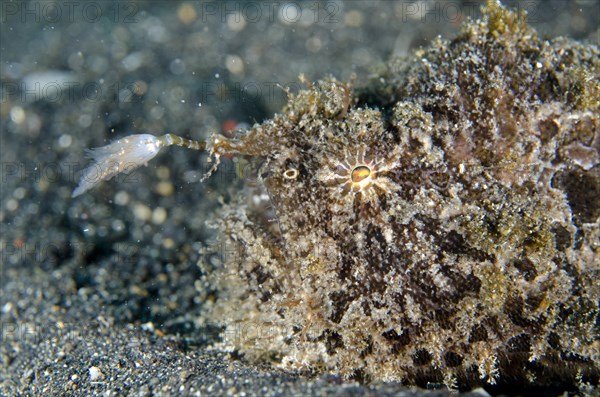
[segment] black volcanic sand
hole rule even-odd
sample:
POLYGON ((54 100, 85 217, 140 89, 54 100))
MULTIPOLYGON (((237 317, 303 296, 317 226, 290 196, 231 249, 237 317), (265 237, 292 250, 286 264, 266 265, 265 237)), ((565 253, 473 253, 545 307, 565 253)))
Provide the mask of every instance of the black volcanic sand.
MULTIPOLYGON (((331 74, 342 80, 357 74, 357 85, 367 80, 389 56, 405 55, 439 35, 451 38, 461 22, 457 9, 467 16, 479 16, 478 4, 471 2, 432 3, 429 13, 403 2, 367 2, 282 3, 272 9, 261 3, 211 2, 99 2, 0 3, 1 155, 0 250, 0 396, 107 395, 349 395, 370 396, 451 395, 446 391, 410 391, 397 384, 361 385, 329 375, 290 373, 248 363, 233 352, 223 352, 213 345, 219 340, 219 324, 202 324, 198 320, 204 302, 198 299, 199 262, 215 258, 205 252, 218 252, 214 234, 204 221, 219 203, 243 192, 244 178, 234 171, 234 161, 226 161, 220 171, 204 184, 199 181, 207 166, 204 154, 170 147, 147 167, 104 184, 76 199, 69 197, 85 164, 84 150, 133 133, 147 132, 158 134, 168 131, 199 140, 239 124, 259 122, 272 116, 286 100, 280 86, 298 90, 300 72, 311 81, 331 74)), ((564 35, 598 43, 598 2, 553 1, 540 4, 530 1, 515 4, 530 11, 532 25, 549 37, 564 35)))

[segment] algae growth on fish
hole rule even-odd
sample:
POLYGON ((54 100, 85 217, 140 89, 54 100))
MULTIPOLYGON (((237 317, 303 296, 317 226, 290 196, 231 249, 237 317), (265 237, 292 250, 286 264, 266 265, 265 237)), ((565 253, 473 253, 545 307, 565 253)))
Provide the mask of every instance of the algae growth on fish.
MULTIPOLYGON (((227 251, 222 261, 204 265, 205 321, 224 324, 222 347, 236 350, 250 360, 265 360, 287 369, 330 372, 358 380, 400 381, 409 384, 467 389, 477 386, 590 390, 598 385, 600 370, 599 277, 600 263, 600 140, 599 125, 600 64, 598 47, 564 39, 542 40, 522 17, 489 1, 482 20, 466 23, 458 36, 450 41, 440 39, 407 59, 394 60, 369 86, 358 88, 332 78, 312 84, 290 98, 286 107, 271 120, 256 125, 234 140, 214 135, 205 145, 216 160, 228 153, 260 160, 257 182, 239 200, 228 203, 212 218, 227 251)), ((171 144, 192 145, 163 137, 146 142, 154 149, 171 144)), ((98 163, 126 156, 122 143, 98 163)), ((152 156, 140 156, 139 164, 149 160, 152 156)))

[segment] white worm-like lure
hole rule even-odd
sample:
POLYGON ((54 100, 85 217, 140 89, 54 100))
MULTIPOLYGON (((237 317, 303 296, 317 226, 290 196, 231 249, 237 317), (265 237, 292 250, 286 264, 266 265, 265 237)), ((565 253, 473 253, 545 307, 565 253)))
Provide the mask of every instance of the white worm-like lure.
POLYGON ((148 134, 138 134, 125 137, 102 147, 92 149, 87 151, 88 155, 94 162, 84 169, 79 183, 73 192, 72 197, 78 196, 97 185, 102 181, 107 180, 122 172, 130 172, 141 166, 146 164, 156 156, 163 147, 175 145, 197 150, 204 150, 206 146, 204 142, 185 139, 173 134, 167 134, 160 136, 156 136, 148 134))

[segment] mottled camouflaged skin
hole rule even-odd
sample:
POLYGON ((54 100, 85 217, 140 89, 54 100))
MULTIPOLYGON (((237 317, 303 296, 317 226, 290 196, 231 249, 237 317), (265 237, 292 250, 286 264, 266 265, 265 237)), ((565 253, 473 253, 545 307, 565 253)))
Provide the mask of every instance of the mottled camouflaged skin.
POLYGON ((319 82, 291 98, 283 112, 233 142, 215 138, 209 146, 213 154, 238 153, 261 159, 260 182, 246 197, 226 205, 215 221, 228 248, 222 267, 211 269, 205 283, 218 291, 206 318, 226 324, 225 343, 251 358, 273 360, 288 369, 328 371, 364 380, 395 380, 422 386, 441 385, 464 389, 486 384, 590 389, 598 384, 600 351, 599 332, 600 205, 599 48, 562 39, 543 41, 515 14, 489 4, 485 20, 468 23, 454 41, 439 40, 407 60, 393 61, 382 77, 361 91, 333 79, 319 82))

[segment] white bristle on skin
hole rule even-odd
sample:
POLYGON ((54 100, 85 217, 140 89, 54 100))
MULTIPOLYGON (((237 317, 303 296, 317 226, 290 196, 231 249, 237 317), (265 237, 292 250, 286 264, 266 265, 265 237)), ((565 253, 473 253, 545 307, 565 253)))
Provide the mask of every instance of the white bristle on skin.
POLYGON ((130 172, 154 158, 165 144, 165 140, 150 134, 136 134, 120 139, 105 146, 88 150, 88 155, 94 161, 83 172, 79 184, 73 192, 71 197, 75 197, 94 187, 102 181, 107 180, 122 172, 130 172))

